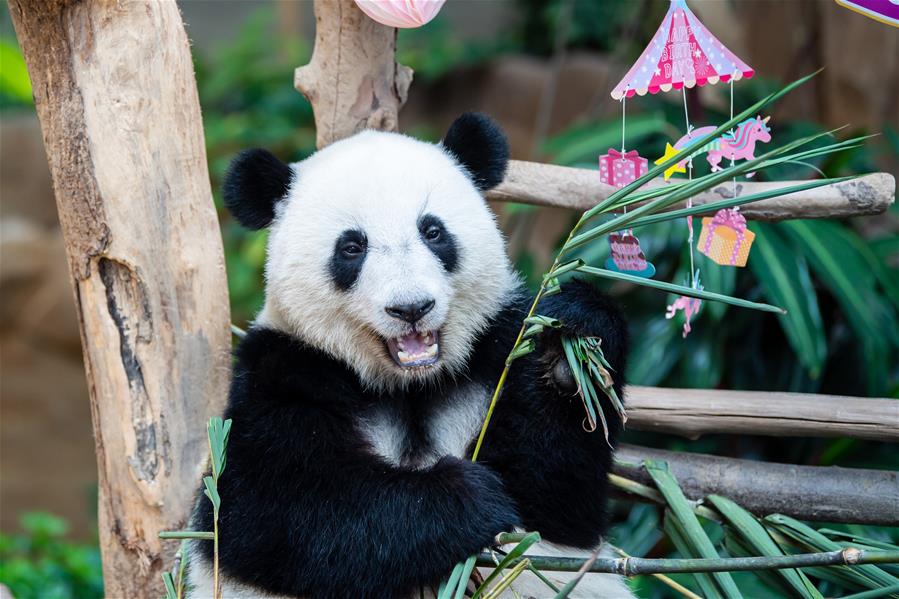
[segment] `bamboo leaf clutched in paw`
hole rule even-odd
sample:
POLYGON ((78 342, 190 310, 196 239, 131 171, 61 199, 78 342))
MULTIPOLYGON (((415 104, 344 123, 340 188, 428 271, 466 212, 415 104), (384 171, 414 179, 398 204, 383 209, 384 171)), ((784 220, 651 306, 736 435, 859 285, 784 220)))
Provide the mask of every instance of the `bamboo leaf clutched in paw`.
POLYGON ((586 412, 586 430, 593 431, 597 426, 597 420, 601 423, 606 441, 609 442, 609 433, 608 424, 597 388, 606 396, 623 424, 627 421, 626 411, 614 387, 614 381, 610 372, 612 369, 601 350, 601 339, 594 337, 575 338, 563 336, 561 341, 568 364, 577 385, 577 391, 584 404, 586 412))

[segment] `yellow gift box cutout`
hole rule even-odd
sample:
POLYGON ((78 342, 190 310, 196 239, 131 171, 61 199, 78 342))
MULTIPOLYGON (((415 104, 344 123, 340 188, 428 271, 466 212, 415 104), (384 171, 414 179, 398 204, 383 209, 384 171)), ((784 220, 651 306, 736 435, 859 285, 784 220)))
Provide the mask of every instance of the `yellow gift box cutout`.
POLYGON ((698 243, 698 250, 720 265, 742 267, 746 265, 749 253, 755 234, 747 228, 745 218, 736 210, 722 209, 712 217, 706 217, 702 219, 702 228, 698 243))

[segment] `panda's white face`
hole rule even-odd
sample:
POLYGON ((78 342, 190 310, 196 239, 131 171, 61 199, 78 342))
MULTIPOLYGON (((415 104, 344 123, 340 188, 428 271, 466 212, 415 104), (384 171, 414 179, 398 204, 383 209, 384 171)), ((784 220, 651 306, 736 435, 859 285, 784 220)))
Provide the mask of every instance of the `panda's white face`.
POLYGON ((279 203, 270 234, 266 270, 266 305, 258 320, 263 324, 282 328, 343 361, 356 370, 363 381, 374 387, 391 387, 446 371, 454 372, 466 362, 475 335, 484 328, 518 282, 506 258, 503 240, 490 210, 468 175, 442 148, 394 133, 365 132, 334 144, 293 166, 295 176, 286 199, 279 203))

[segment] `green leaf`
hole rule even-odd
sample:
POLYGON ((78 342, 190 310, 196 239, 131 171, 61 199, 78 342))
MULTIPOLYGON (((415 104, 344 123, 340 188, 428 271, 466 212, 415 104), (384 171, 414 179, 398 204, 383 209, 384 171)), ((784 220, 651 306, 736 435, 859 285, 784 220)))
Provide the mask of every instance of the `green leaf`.
POLYGON ((0 41, 0 63, 2 67, 0 71, 0 92, 9 96, 21 102, 30 104, 33 102, 32 89, 26 65, 22 55, 16 44, 5 39, 0 41))
POLYGON ((851 176, 836 178, 815 180, 799 184, 774 188, 764 191, 697 205, 680 209, 662 212, 637 219, 629 223, 629 227, 636 228, 674 219, 713 213, 719 210, 731 208, 759 201, 828 185, 831 185, 856 178, 851 176))
POLYGON ((459 585, 459 580, 467 562, 460 562, 456 564, 447 580, 441 583, 438 589, 438 599, 452 599, 455 595, 456 590, 459 585))
POLYGON ((647 173, 612 194, 593 208, 584 213, 584 219, 588 219, 603 212, 637 190, 645 184, 659 176, 672 165, 680 162, 700 152, 702 146, 708 141, 715 139, 729 130, 735 125, 749 117, 756 115, 761 109, 782 97, 805 83, 818 74, 820 70, 794 81, 778 91, 767 96, 749 107, 721 125, 691 147, 681 151, 661 163, 649 169, 647 173))
POLYGON ((207 429, 213 475, 216 480, 220 477, 225 468, 226 462, 226 449, 232 422, 230 419, 223 422, 221 418, 217 417, 211 417, 207 425, 207 429))
POLYGON ((813 287, 805 259, 792 248, 781 236, 776 226, 753 222, 750 228, 756 235, 749 267, 762 285, 769 300, 784 307, 788 312, 777 317, 799 360, 808 371, 811 378, 817 378, 820 374, 827 356, 826 337, 817 301, 817 296, 813 287))
MULTIPOLYGON (((843 550, 842 546, 809 526, 792 518, 779 514, 772 514, 762 519, 765 525, 776 530, 785 536, 795 541, 802 548, 814 552, 826 552, 843 550)), ((873 564, 850 566, 835 566, 830 569, 838 571, 846 578, 858 585, 867 588, 876 588, 899 584, 899 578, 895 577, 873 564)))
MULTIPOLYGON (((711 541, 694 513, 692 507, 665 462, 653 460, 646 460, 643 465, 664 497, 671 512, 682 529, 685 539, 695 553, 694 557, 715 558, 720 557, 711 541)), ((725 596, 732 598, 741 598, 740 593, 730 574, 725 572, 712 573, 712 577, 725 596)))
POLYGON ((170 572, 163 572, 162 575, 166 592, 165 599, 177 599, 177 595, 172 575, 170 572))
POLYGON ((785 312, 782 308, 706 291, 669 283, 588 266, 584 266, 577 269, 577 271, 586 274, 600 277, 629 282, 634 284, 651 287, 665 292, 712 301, 722 302, 739 307, 771 312, 785 312))
POLYGON ((216 519, 220 507, 221 501, 217 489, 215 481, 212 476, 205 476, 203 480, 205 487, 204 493, 210 500, 213 505, 216 515, 216 519))
MULTIPOLYGON (((726 522, 756 555, 771 556, 787 555, 771 538, 768 532, 757 520, 753 515, 729 499, 716 495, 711 495, 706 498, 724 518, 726 522)), ((818 591, 801 571, 797 569, 783 569, 774 571, 800 596, 809 599, 824 599, 818 591)))
POLYGON ((562 326, 562 322, 556 318, 540 315, 535 315, 525 319, 524 322, 529 325, 539 325, 552 328, 558 328, 562 326))
POLYGON ((498 578, 506 567, 512 562, 523 555, 530 547, 541 540, 539 532, 532 532, 527 534, 524 538, 513 547, 499 563, 495 569, 491 572, 473 595, 471 599, 477 599, 482 596, 492 582, 498 578))
MULTIPOLYGON (((595 163, 597 155, 605 152, 611 147, 620 147, 621 139, 621 130, 620 125, 617 121, 565 131, 544 145, 544 153, 552 155, 554 164, 569 165, 589 159, 595 163)), ((663 131, 670 131, 674 128, 667 123, 663 112, 639 113, 627 118, 627 140, 633 145, 650 135, 663 131)))
POLYGON ((527 339, 515 347, 508 357, 506 362, 509 364, 515 360, 531 353, 535 350, 536 346, 533 339, 527 339))
POLYGON ((867 367, 868 391, 873 394, 883 393, 886 384, 891 356, 890 346, 899 338, 895 316, 876 293, 874 276, 867 267, 866 261, 860 256, 847 236, 845 228, 835 222, 797 220, 780 223, 781 230, 791 237, 795 245, 807 259, 813 271, 835 297, 861 344, 865 363, 867 367))
MULTIPOLYGON (((663 525, 663 530, 672 542, 677 550, 685 557, 697 557, 697 552, 693 544, 689 541, 682 524, 680 523, 670 510, 666 509, 663 525)), ((705 599, 725 599, 716 585, 710 573, 692 573, 693 576, 700 588, 705 599)))

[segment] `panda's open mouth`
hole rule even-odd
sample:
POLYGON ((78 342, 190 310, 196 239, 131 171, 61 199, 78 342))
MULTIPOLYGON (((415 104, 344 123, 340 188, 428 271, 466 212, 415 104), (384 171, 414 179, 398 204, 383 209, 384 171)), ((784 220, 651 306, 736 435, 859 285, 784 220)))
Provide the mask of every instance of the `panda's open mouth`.
POLYGON ((439 333, 435 331, 413 332, 400 337, 387 339, 386 344, 390 355, 401 368, 410 368, 431 366, 439 360, 439 333))

